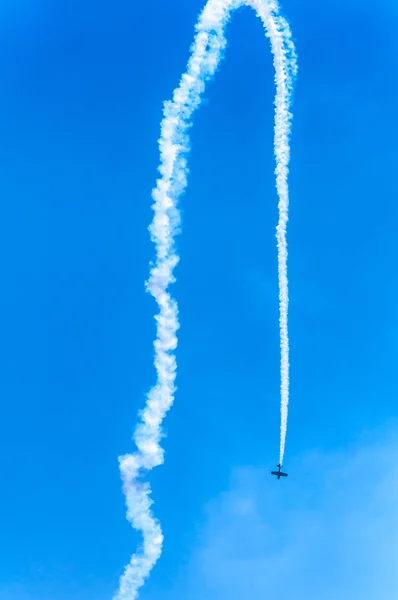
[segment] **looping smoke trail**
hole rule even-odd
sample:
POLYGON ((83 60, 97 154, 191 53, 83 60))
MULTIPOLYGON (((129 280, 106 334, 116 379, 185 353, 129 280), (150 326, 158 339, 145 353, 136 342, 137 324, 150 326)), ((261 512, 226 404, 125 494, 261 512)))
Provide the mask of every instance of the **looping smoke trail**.
POLYGON ((168 288, 175 280, 173 271, 179 260, 174 245, 174 238, 178 231, 181 218, 176 204, 187 184, 187 166, 186 155, 189 149, 188 131, 193 113, 200 104, 206 81, 212 77, 217 69, 226 45, 224 30, 232 12, 243 5, 251 6, 262 20, 266 34, 270 39, 274 62, 276 87, 275 110, 275 132, 276 181, 279 200, 279 222, 277 227, 280 304, 281 382, 281 432, 280 463, 282 464, 286 431, 289 385, 289 353, 287 319, 288 300, 286 225, 288 217, 288 188, 287 184, 291 114, 289 108, 296 70, 295 51, 288 24, 279 13, 278 3, 273 0, 209 0, 199 18, 187 68, 174 92, 172 101, 165 103, 159 143, 161 157, 159 171, 161 175, 152 193, 154 216, 150 229, 151 238, 156 248, 156 261, 151 269, 147 288, 158 304, 159 312, 156 316, 157 333, 154 345, 157 382, 148 394, 147 401, 134 435, 137 451, 119 458, 120 468, 127 507, 127 518, 135 529, 143 533, 143 546, 131 559, 120 580, 119 589, 113 600, 135 600, 141 587, 161 554, 163 539, 161 528, 151 512, 150 485, 139 478, 154 467, 163 463, 164 453, 160 445, 162 435, 161 424, 174 399, 176 368, 175 350, 177 345, 178 315, 177 305, 168 292, 168 288))

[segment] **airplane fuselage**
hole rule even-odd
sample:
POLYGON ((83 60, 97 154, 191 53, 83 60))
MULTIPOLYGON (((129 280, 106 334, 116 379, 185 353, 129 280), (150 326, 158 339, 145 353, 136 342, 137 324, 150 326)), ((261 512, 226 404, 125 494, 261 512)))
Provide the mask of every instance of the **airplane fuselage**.
POLYGON ((285 473, 281 471, 282 465, 278 464, 278 471, 272 471, 271 474, 276 476, 278 480, 283 476, 287 477, 288 476, 287 473, 285 473))

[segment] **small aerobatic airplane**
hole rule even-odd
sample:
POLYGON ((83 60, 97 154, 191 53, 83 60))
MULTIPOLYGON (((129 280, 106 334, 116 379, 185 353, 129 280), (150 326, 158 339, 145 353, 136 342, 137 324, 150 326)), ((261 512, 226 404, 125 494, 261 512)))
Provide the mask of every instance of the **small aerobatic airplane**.
POLYGON ((285 476, 286 477, 288 476, 287 473, 281 472, 282 465, 278 464, 278 471, 272 471, 271 474, 277 476, 278 480, 279 480, 281 476, 285 476))

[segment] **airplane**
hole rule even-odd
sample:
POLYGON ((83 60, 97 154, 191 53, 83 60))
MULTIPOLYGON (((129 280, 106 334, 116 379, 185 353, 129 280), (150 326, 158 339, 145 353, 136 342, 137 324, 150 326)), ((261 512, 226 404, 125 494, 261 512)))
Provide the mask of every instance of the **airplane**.
POLYGON ((278 471, 272 471, 271 474, 277 476, 278 480, 279 480, 281 476, 288 476, 287 473, 281 472, 282 465, 278 464, 278 471))

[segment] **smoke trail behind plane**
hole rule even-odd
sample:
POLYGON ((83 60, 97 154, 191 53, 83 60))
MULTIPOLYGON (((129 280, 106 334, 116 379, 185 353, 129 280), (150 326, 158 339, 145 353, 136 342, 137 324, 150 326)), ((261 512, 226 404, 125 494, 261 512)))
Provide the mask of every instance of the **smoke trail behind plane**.
POLYGON ((141 587, 161 554, 163 537, 160 525, 151 512, 150 483, 139 481, 145 472, 164 462, 164 450, 160 447, 161 423, 174 400, 176 369, 175 349, 177 345, 178 305, 167 290, 175 280, 173 271, 179 260, 174 245, 174 239, 180 225, 180 217, 177 202, 187 185, 187 165, 186 156, 189 149, 188 131, 193 113, 199 106, 206 82, 213 76, 219 65, 226 42, 224 31, 232 12, 243 5, 251 6, 262 20, 266 34, 270 38, 274 61, 276 86, 275 113, 275 145, 277 189, 279 197, 279 221, 277 229, 278 249, 278 267, 280 298, 281 370, 281 443, 280 454, 283 459, 286 430, 289 387, 289 351, 287 321, 288 299, 286 228, 288 213, 288 192, 287 181, 289 154, 290 113, 289 106, 296 66, 294 49, 288 25, 279 13, 278 2, 266 0, 209 0, 199 18, 187 68, 173 94, 173 100, 165 103, 159 143, 161 159, 159 168, 160 176, 152 193, 154 216, 149 230, 156 249, 156 260, 151 269, 147 289, 156 300, 160 311, 156 314, 155 365, 158 380, 147 396, 147 401, 134 435, 137 452, 119 457, 120 468, 127 508, 127 518, 135 529, 143 533, 143 546, 133 555, 122 576, 114 600, 135 600, 141 587))

